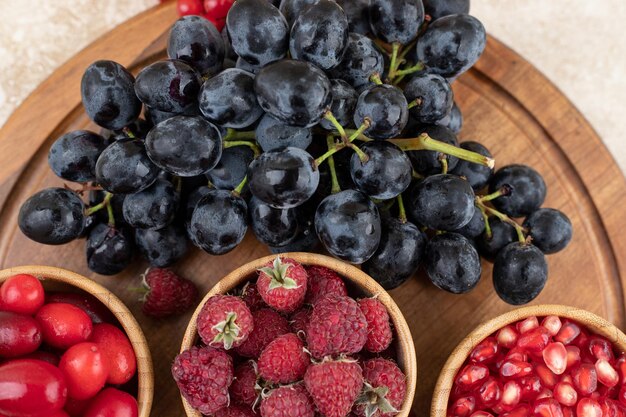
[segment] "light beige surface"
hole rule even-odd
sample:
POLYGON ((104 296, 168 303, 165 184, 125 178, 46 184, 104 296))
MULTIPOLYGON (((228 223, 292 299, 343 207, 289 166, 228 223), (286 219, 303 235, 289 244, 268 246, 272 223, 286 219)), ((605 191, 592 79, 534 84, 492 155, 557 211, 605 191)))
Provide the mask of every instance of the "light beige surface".
MULTIPOLYGON (((626 18, 626 2, 622 0, 472 0, 472 13, 483 21, 488 31, 524 56, 553 81, 587 117, 598 131, 624 171, 626 171, 626 142, 621 136, 626 127, 626 37, 621 29, 626 18)), ((34 0, 30 1, 0 0, 0 126, 25 97, 58 66, 103 33, 137 13, 157 3, 157 0, 34 0)))

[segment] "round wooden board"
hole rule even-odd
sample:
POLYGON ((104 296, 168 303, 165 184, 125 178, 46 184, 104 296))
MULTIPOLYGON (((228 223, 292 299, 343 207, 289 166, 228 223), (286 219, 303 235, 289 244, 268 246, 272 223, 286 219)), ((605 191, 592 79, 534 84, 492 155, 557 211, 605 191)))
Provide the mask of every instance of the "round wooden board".
MULTIPOLYGON (((549 257, 550 279, 544 292, 534 302, 572 305, 600 314, 623 329, 625 325, 623 279, 626 275, 626 235, 623 230, 622 215, 626 202, 626 181, 600 139, 570 102, 532 66, 497 40, 490 38, 485 53, 475 68, 454 84, 456 98, 466 119, 461 139, 482 141, 494 153, 498 166, 518 162, 532 165, 543 175, 549 187, 546 206, 559 208, 569 215, 574 227, 574 239, 565 252, 549 257)), ((114 277, 97 276, 88 270, 84 258, 84 242, 80 241, 61 247, 40 246, 26 239, 17 229, 16 219, 19 206, 26 198, 42 188, 63 183, 47 168, 46 155, 52 140, 66 131, 82 128, 98 129, 87 119, 80 105, 79 80, 85 67, 96 59, 113 59, 137 71, 142 64, 163 55, 165 34, 176 18, 174 2, 168 2, 138 16, 107 34, 84 50, 59 69, 26 100, 0 131, 0 268, 28 264, 44 264, 68 268, 92 278, 116 293, 127 304, 142 326, 151 348, 155 372, 154 415, 181 416, 183 412, 178 392, 169 371, 190 315, 163 321, 154 321, 143 316, 133 287, 137 287, 146 264, 139 261, 121 275, 114 277)), ((421 416, 426 415, 439 371, 452 349, 480 322, 512 309, 497 298, 492 289, 490 264, 483 263, 483 280, 471 294, 463 296, 450 295, 434 288, 421 273, 391 294, 404 312, 414 337, 419 365, 417 397, 413 407, 421 416)), ((176 269, 199 285, 203 294, 223 276, 249 260, 268 254, 268 250, 249 235, 235 251, 218 258, 196 251, 176 269)))

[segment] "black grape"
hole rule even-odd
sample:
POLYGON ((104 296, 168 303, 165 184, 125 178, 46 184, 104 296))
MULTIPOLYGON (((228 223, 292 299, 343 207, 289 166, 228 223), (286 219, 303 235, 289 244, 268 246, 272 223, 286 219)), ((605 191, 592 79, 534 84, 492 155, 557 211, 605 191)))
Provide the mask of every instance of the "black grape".
POLYGON ((265 204, 253 196, 249 203, 249 208, 250 224, 255 235, 259 241, 269 246, 285 246, 295 239, 298 233, 298 223, 296 209, 277 209, 265 204))
POLYGON ((540 207, 543 203, 545 199, 547 190, 545 182, 539 173, 529 166, 524 165, 514 164, 502 168, 497 171, 490 180, 489 191, 491 193, 503 189, 507 190, 504 195, 493 200, 492 202, 496 209, 512 217, 521 217, 529 215, 540 207))
POLYGON ((455 134, 459 134, 462 129, 463 123, 463 116, 460 109, 454 101, 451 111, 449 115, 437 122, 437 124, 445 126, 452 130, 455 134))
MULTIPOLYGON (((416 172, 422 175, 433 175, 442 172, 442 163, 440 159, 440 153, 436 151, 422 150, 417 151, 411 151, 407 152, 414 168, 416 172)), ((416 137, 422 133, 426 133, 433 139, 455 146, 459 146, 458 140, 455 134, 449 129, 443 126, 435 125, 421 125, 418 130, 412 136, 416 137)), ((448 170, 451 171, 455 168, 459 161, 456 157, 445 155, 447 162, 448 170)))
POLYGON ((249 63, 240 57, 235 61, 235 68, 246 71, 253 74, 257 74, 263 66, 261 65, 254 65, 249 63))
POLYGON ((470 239, 476 238, 484 232, 485 228, 485 223, 484 218, 480 209, 475 206, 474 213, 470 222, 461 228, 454 231, 456 233, 458 233, 470 239))
POLYGON ((149 106, 145 106, 145 116, 148 121, 154 126, 170 118, 174 117, 178 115, 193 116, 198 116, 201 114, 196 102, 192 105, 187 107, 184 111, 180 113, 176 112, 166 112, 156 109, 150 108, 149 106))
POLYGON ((363 35, 356 33, 350 33, 348 39, 348 43, 344 57, 341 63, 330 71, 331 78, 336 78, 344 80, 357 89, 365 85, 370 84, 370 77, 375 74, 382 74, 384 70, 384 59, 383 55, 371 39, 363 35))
POLYGON ((376 85, 362 92, 358 99, 355 110, 354 117, 354 122, 356 126, 360 126, 366 118, 370 118, 370 125, 364 132, 365 135, 375 139, 388 139, 393 138, 399 135, 405 127, 408 121, 408 103, 403 93, 399 88, 389 85, 376 85))
POLYGON ((203 84, 198 98, 200 111, 209 120, 221 126, 238 129, 247 128, 262 116, 263 111, 259 105, 253 89, 255 75, 243 70, 232 68, 223 71, 207 81, 203 84))
POLYGON ((463 294, 472 290, 479 282, 482 270, 478 253, 470 241, 465 237, 456 233, 445 233, 433 237, 427 244, 425 255, 425 265, 427 274, 433 284, 439 288, 454 294, 463 294))
POLYGON ((349 23, 349 31, 365 35, 372 31, 369 22, 369 0, 337 0, 337 3, 343 8, 349 23))
POLYGON ((89 235, 86 245, 86 258, 89 269, 101 275, 114 275, 119 273, 125 269, 131 262, 133 258, 133 247, 131 238, 125 229, 118 229, 111 227, 106 224, 100 223, 93 228, 89 235))
POLYGON ((21 231, 30 239, 39 243, 53 245, 65 244, 79 237, 85 225, 84 204, 75 192, 62 188, 48 188, 38 192, 26 200, 21 206, 18 217, 18 225, 21 231))
POLYGON ((507 245, 518 240, 518 236, 514 226, 495 217, 489 217, 489 222, 491 233, 489 237, 485 231, 476 239, 477 248, 482 257, 489 261, 493 261, 499 252, 507 245))
POLYGON ((291 252, 314 252, 319 247, 320 242, 314 228, 314 222, 312 218, 310 218, 309 213, 303 213, 299 212, 302 206, 297 208, 298 212, 298 232, 295 238, 287 244, 283 246, 269 246, 270 251, 275 254, 291 252))
POLYGON ((195 104, 200 86, 200 77, 193 68, 184 62, 179 60, 166 60, 156 62, 144 68, 137 76, 135 84, 135 92, 138 98, 145 104, 150 107, 161 111, 168 112, 182 113, 190 106, 195 104))
POLYGON ((391 290, 401 285, 417 271, 423 256, 428 240, 425 234, 418 229, 415 225, 409 222, 403 222, 395 218, 389 218, 382 221, 382 231, 379 245, 375 254, 361 266, 364 272, 373 277, 385 290, 391 290))
POLYGON ((402 45, 408 44, 416 38, 420 27, 424 20, 424 9, 422 0, 370 0, 369 7, 369 15, 370 25, 375 35, 379 38, 388 43, 398 43, 402 45))
POLYGON ((404 93, 408 102, 416 101, 420 102, 409 110, 411 116, 421 123, 436 123, 448 116, 449 116, 454 102, 452 88, 446 79, 436 74, 417 74, 408 81, 404 88, 404 93))
POLYGON ((289 126, 267 114, 261 118, 261 119, 255 130, 256 141, 266 153, 268 151, 278 150, 287 147, 296 147, 302 149, 306 149, 311 143, 313 138, 312 133, 310 128, 306 128, 295 126, 289 126))
POLYGON ((315 4, 317 0, 282 0, 280 3, 279 9, 282 14, 285 18, 290 29, 293 25, 298 16, 311 5, 315 4))
POLYGON ((123 215, 126 222, 135 228, 152 229, 160 229, 170 224, 173 220, 178 208, 179 196, 174 187, 169 181, 159 179, 148 188, 138 193, 127 195, 124 200, 123 207, 123 215))
POLYGON ((318 0, 317 2, 303 11, 295 21, 291 30, 289 46, 292 59, 304 60, 313 63, 323 70, 327 70, 336 66, 342 61, 347 44, 348 34, 348 21, 343 9, 332 0, 318 0))
POLYGON ((254 152, 248 146, 238 146, 224 149, 220 160, 216 166, 206 174, 213 185, 218 189, 233 190, 241 183, 246 175, 248 167, 254 158, 254 152))
POLYGON ((153 126, 152 122, 148 120, 142 118, 138 118, 120 130, 113 131, 105 128, 101 128, 100 134, 106 141, 110 141, 122 139, 130 137, 132 135, 138 138, 144 138, 153 126))
POLYGON ((436 20, 444 16, 456 14, 468 14, 470 9, 470 0, 422 0, 423 2, 426 13, 431 16, 432 20, 436 20))
POLYGON ((108 146, 101 154, 96 164, 96 173, 97 183, 101 185, 105 190, 115 194, 117 193, 124 194, 135 193, 147 188, 154 182, 159 174, 159 169, 149 158, 146 152, 144 144, 140 140, 127 139, 123 139, 115 142, 108 146))
POLYGON ((513 305, 521 305, 529 302, 536 298, 543 289, 547 281, 548 267, 543 253, 534 245, 515 242, 506 246, 498 255, 495 260, 493 270, 493 282, 496 292, 502 300, 513 305))
POLYGON ((330 106, 332 99, 330 81, 324 72, 310 63, 293 60, 282 60, 264 67, 255 78, 254 87, 259 103, 263 109, 277 119, 287 124, 302 127, 310 127, 318 123, 330 106))
POLYGON ((101 60, 93 63, 86 69, 81 81, 81 95, 83 105, 88 116, 98 125, 111 130, 121 129, 135 120, 141 112, 141 103, 135 95, 134 88, 135 78, 123 66, 113 61, 101 60))
POLYGON ((174 175, 185 177, 191 177, 203 174, 214 168, 221 157, 222 151, 222 139, 218 130, 214 125, 200 117, 177 116, 168 119, 154 127, 147 136, 145 142, 146 151, 151 160, 160 168, 174 175))
POLYGON ((96 180, 95 167, 97 160, 100 155, 109 144, 101 135, 85 130, 80 130, 67 133, 58 138, 51 146, 48 156, 48 163, 53 172, 59 177, 69 181, 78 182, 87 182, 96 180))
MULTIPOLYGON (((465 177, 475 191, 483 189, 489 182, 494 172, 493 168, 491 168, 478 164, 462 160, 459 160, 455 167, 454 166, 450 173, 460 176, 465 177)), ((467 141, 460 144, 461 148, 478 153, 485 156, 492 157, 492 155, 486 147, 477 142, 467 141)))
POLYGON ((221 70, 225 54, 224 42, 220 33, 212 23, 203 17, 190 15, 182 17, 175 22, 170 31, 168 40, 167 49, 168 57, 172 59, 179 59, 186 62, 199 72, 201 75, 210 76, 215 74, 221 70))
POLYGON ((135 242, 138 250, 153 267, 164 268, 172 265, 183 258, 188 250, 188 246, 187 237, 184 230, 178 225, 173 224, 159 230, 141 229, 137 229, 135 233, 135 242))
MULTIPOLYGON (((344 81, 339 79, 331 79, 331 94, 332 100, 330 109, 333 115, 336 119, 344 128, 348 128, 352 127, 354 122, 353 117, 355 107, 359 96, 354 88, 344 81)), ((322 119, 319 124, 325 129, 333 131, 337 128, 329 121, 325 119, 322 119)))
POLYGON ((571 222, 567 216, 559 210, 548 208, 541 208, 530 214, 524 221, 523 226, 528 232, 532 239, 532 244, 539 248, 544 254, 552 254, 561 251, 568 245, 572 238, 573 231, 571 222))

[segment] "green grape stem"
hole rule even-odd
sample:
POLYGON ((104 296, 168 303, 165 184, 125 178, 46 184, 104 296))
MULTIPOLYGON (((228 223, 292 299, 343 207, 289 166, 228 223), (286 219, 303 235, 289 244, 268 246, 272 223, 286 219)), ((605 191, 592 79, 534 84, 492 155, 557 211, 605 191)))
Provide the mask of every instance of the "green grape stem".
POLYGON ((520 243, 525 244, 528 242, 524 234, 525 232, 524 228, 518 224, 515 220, 495 209, 487 205, 479 199, 481 198, 476 196, 476 204, 484 213, 489 214, 494 216, 502 221, 511 225, 515 228, 520 243))
POLYGON ((397 69, 399 65, 402 60, 402 57, 399 61, 399 51, 401 46, 399 42, 394 42, 392 45, 392 52, 390 60, 389 71, 389 79, 393 80, 395 78, 397 69))
POLYGON ((110 193, 107 192, 102 202, 98 204, 87 209, 85 213, 88 217, 89 216, 109 206, 110 206, 110 202, 114 194, 110 193))
POLYGON ((342 139, 342 140, 347 141, 347 137, 348 138, 343 126, 341 125, 329 109, 324 115, 324 118, 330 122, 335 128, 339 133, 342 139))
POLYGON ((469 151, 431 138, 428 134, 424 133, 415 138, 405 139, 392 139, 388 141, 393 143, 405 151, 424 150, 428 150, 435 151, 464 160, 492 168, 495 166, 495 160, 475 152, 469 151))
MULTIPOLYGON (((335 194, 341 191, 337 176, 334 160, 332 155, 328 157, 328 162, 331 178, 331 194, 335 194)), ((329 135, 327 139, 328 150, 334 149, 335 145, 333 136, 329 135)))
POLYGON ((382 85, 383 83, 382 81, 379 73, 375 73, 370 76, 370 81, 377 85, 382 85))
POLYGON ((257 142, 245 141, 226 141, 228 142, 224 142, 224 148, 229 148, 239 146, 247 146, 251 148, 254 152, 255 157, 258 157, 261 153, 261 151, 259 147, 256 143, 257 142))
POLYGON ((399 218, 402 223, 406 223, 407 219, 406 212, 403 200, 402 194, 399 194, 397 197, 398 206, 399 210, 399 218))
POLYGON ((243 189, 247 183, 248 179, 246 175, 241 182, 239 184, 232 192, 233 195, 239 196, 243 190, 243 189))

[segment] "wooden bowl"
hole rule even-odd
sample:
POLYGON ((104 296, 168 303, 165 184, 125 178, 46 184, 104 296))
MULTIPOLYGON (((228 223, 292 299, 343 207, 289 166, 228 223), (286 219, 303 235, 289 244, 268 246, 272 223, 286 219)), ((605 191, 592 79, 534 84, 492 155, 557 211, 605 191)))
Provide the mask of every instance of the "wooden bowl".
POLYGON ((139 325, 129 310, 115 295, 99 284, 87 278, 75 273, 61 268, 44 266, 23 266, 0 270, 0 284, 10 277, 17 274, 30 274, 40 279, 45 290, 58 290, 79 289, 92 295, 102 302, 113 314, 122 326, 132 345, 137 359, 138 390, 137 395, 139 417, 149 417, 153 400, 154 386, 154 376, 151 355, 144 335, 139 325))
POLYGON ((554 315, 575 321, 587 328, 591 332, 604 337, 615 345, 620 351, 626 351, 626 335, 614 325, 602 318, 588 311, 574 307, 559 305, 537 305, 517 309, 498 316, 476 327, 455 349, 451 354, 441 371, 434 390, 431 405, 431 417, 446 417, 449 397, 455 376, 463 365, 471 351, 483 340, 505 326, 532 316, 543 316, 554 315))
MULTIPOLYGON (((407 323, 399 308, 388 293, 373 279, 356 267, 330 257, 311 253, 286 253, 279 256, 291 258, 304 265, 324 266, 336 272, 343 277, 351 293, 361 297, 377 295, 379 300, 385 305, 393 322, 396 335, 398 348, 397 357, 398 364, 405 374, 407 387, 405 400, 397 416, 402 417, 408 417, 415 393, 417 377, 417 362, 413 340, 407 323)), ((258 268, 275 259, 276 255, 270 255, 250 262, 233 271, 220 280, 208 293, 199 304, 191 318, 183 338, 180 351, 188 349, 195 345, 198 339, 196 320, 205 302, 212 296, 218 294, 225 294, 249 280, 256 277, 258 268)), ((201 417, 201 413, 191 407, 181 395, 184 408, 188 417, 201 417)))

